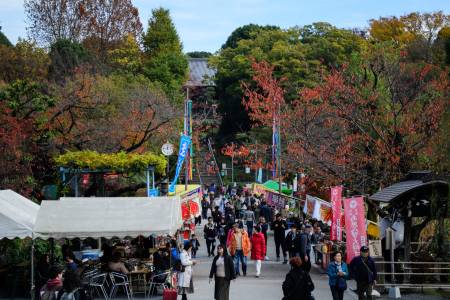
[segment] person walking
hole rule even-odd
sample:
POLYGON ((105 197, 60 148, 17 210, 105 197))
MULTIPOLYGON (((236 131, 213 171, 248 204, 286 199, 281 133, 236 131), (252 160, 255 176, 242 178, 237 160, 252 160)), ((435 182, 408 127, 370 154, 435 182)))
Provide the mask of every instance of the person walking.
POLYGON ((183 250, 180 255, 180 259, 182 267, 182 270, 178 274, 177 283, 178 281, 178 295, 182 296, 181 300, 187 300, 187 294, 191 294, 194 293, 193 278, 193 267, 196 263, 196 261, 192 260, 191 256, 192 244, 188 242, 184 244, 183 250))
POLYGON ((311 241, 311 230, 312 228, 310 224, 306 224, 304 229, 302 233, 300 235, 300 257, 302 258, 303 262, 309 262, 310 264, 311 241))
POLYGON ((209 201, 208 201, 206 196, 203 196, 203 198, 201 202, 202 212, 202 218, 206 220, 207 218, 208 209, 210 208, 210 204, 209 201))
POLYGON ((310 300, 312 296, 311 297, 311 293, 314 289, 314 285, 309 274, 302 268, 302 260, 298 257, 292 257, 289 262, 291 266, 291 269, 287 275, 285 280, 282 285, 283 296, 282 300, 310 300))
POLYGON ((360 249, 360 255, 353 258, 350 264, 350 274, 352 278, 356 281, 357 285, 357 289, 358 299, 361 300, 365 299, 369 300, 373 299, 372 295, 373 285, 376 284, 377 273, 374 260, 369 254, 369 248, 366 246, 362 246, 360 249))
POLYGON ((297 226, 294 224, 292 224, 289 232, 286 237, 285 244, 285 246, 289 254, 290 259, 291 258, 296 256, 300 256, 300 235, 297 230, 297 226))
POLYGON ((322 241, 324 237, 324 235, 321 230, 321 227, 317 225, 317 222, 316 224, 313 230, 315 230, 314 231, 311 237, 311 246, 313 250, 315 264, 319 264, 322 263, 323 255, 320 251, 317 251, 317 246, 319 246, 322 241))
POLYGON ((200 242, 198 240, 197 236, 194 234, 192 234, 190 241, 192 245, 192 249, 191 254, 192 258, 196 258, 196 256, 197 252, 200 247, 200 242))
MULTIPOLYGON (((276 250, 277 261, 281 260, 280 259, 280 247, 283 255, 283 264, 287 263, 286 251, 285 238, 285 231, 287 230, 288 226, 285 220, 282 220, 281 215, 281 214, 277 214, 276 216, 276 220, 272 222, 272 229, 274 232, 274 238, 276 250)), ((267 220, 265 216, 264 218, 266 220, 267 220)))
POLYGON ((251 209, 251 206, 247 206, 247 210, 244 212, 244 216, 243 220, 244 220, 247 227, 247 231, 250 238, 251 237, 253 232, 253 227, 255 223, 256 222, 254 213, 251 209))
POLYGON ((255 260, 256 270, 256 277, 259 278, 261 273, 261 268, 262 260, 264 260, 266 255, 266 245, 264 236, 261 231, 261 227, 257 226, 255 227, 255 231, 253 234, 251 238, 251 246, 252 244, 251 253, 251 260, 255 260))
POLYGON ((209 216, 208 221, 209 222, 205 225, 204 230, 204 236, 206 243, 208 255, 208 257, 213 256, 214 256, 215 245, 217 233, 216 226, 213 222, 213 218, 209 216))
POLYGON ((228 255, 226 251, 226 247, 222 244, 217 246, 217 254, 214 258, 211 267, 209 278, 210 283, 213 277, 215 281, 214 298, 216 300, 229 300, 229 294, 230 282, 236 278, 235 273, 234 265, 232 257, 228 255))
POLYGON ((242 265, 243 276, 246 276, 247 272, 247 257, 249 254, 251 249, 251 245, 250 240, 246 231, 236 226, 233 229, 234 231, 231 236, 230 245, 230 253, 233 258, 235 266, 235 272, 237 277, 240 273, 239 272, 239 261, 242 265))
POLYGON ((334 300, 343 300, 343 296, 346 289, 347 289, 347 285, 346 281, 349 275, 348 270, 346 263, 342 261, 342 254, 339 250, 332 255, 333 260, 328 266, 327 272, 329 279, 329 283, 333 299, 334 300))

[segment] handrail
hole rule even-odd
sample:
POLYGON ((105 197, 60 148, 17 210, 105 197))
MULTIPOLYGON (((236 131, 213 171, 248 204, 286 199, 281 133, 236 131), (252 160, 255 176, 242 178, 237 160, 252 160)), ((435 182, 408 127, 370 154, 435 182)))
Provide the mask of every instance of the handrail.
POLYGON ((409 262, 393 261, 395 262, 387 261, 375 261, 375 263, 384 264, 393 264, 391 263, 400 264, 429 264, 446 265, 450 265, 450 262, 409 262))

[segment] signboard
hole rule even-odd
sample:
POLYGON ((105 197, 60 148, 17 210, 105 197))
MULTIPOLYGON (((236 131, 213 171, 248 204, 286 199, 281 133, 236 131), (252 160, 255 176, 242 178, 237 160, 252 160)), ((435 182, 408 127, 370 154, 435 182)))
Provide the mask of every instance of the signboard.
POLYGON ((382 256, 382 247, 381 240, 369 240, 369 250, 370 255, 374 257, 378 257, 382 256))
POLYGON ((175 177, 171 184, 169 188, 169 193, 174 193, 175 191, 175 186, 179 176, 183 163, 185 158, 188 153, 191 141, 191 137, 184 135, 182 135, 180 141, 180 147, 178 155, 177 165, 176 166, 175 177))
POLYGON ((192 190, 180 196, 181 198, 182 219, 185 221, 189 220, 194 217, 198 217, 200 214, 200 205, 201 191, 201 187, 192 190))
POLYGON ((360 249, 362 245, 367 246, 367 240, 365 214, 364 204, 363 197, 344 198, 345 224, 346 233, 347 257, 347 261, 348 263, 356 256, 360 255, 360 249))
POLYGON ((331 224, 331 204, 328 202, 316 197, 310 195, 306 195, 306 200, 304 201, 303 212, 311 217, 321 221, 328 224, 331 224))
POLYGON ((331 188, 331 199, 332 219, 331 226, 330 239, 333 241, 342 241, 342 226, 341 222, 342 206, 342 186, 336 186, 331 188))

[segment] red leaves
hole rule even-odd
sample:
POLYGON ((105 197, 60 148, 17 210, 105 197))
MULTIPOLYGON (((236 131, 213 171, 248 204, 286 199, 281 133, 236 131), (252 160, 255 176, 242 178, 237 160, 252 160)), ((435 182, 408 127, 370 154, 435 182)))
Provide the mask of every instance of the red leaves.
POLYGON ((279 112, 285 103, 284 98, 284 90, 281 85, 285 79, 277 79, 273 77, 273 69, 275 68, 265 61, 257 62, 253 58, 252 63, 252 68, 254 72, 252 78, 257 87, 256 90, 251 83, 242 83, 242 89, 244 89, 244 96, 242 101, 249 114, 250 119, 255 122, 255 124, 268 126, 272 123, 275 116, 279 114, 279 112))
POLYGON ((272 75, 273 68, 266 63, 253 63, 255 87, 248 83, 243 85, 245 92, 244 102, 252 119, 258 124, 271 126, 276 105, 283 104, 282 129, 288 159, 284 163, 285 167, 294 168, 305 166, 310 174, 322 179, 324 184, 334 183, 343 181, 356 182, 361 178, 362 169, 371 169, 372 183, 386 183, 398 178, 415 166, 419 154, 430 156, 430 144, 434 143, 445 108, 448 103, 448 78, 442 70, 427 64, 422 66, 409 63, 381 59, 377 64, 384 64, 377 75, 377 80, 385 82, 386 86, 377 86, 367 78, 361 79, 358 74, 344 68, 332 71, 315 87, 302 89, 297 99, 287 106, 282 99, 283 91, 279 83, 272 75))

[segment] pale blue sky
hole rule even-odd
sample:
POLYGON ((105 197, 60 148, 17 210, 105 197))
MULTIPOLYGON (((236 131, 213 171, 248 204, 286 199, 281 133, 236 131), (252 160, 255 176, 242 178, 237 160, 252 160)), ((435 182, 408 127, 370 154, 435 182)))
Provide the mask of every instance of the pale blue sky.
MULTIPOLYGON (((224 0, 220 1, 214 0, 133 0, 132 2, 138 7, 142 23, 146 26, 152 9, 161 6, 169 9, 186 51, 200 50, 214 52, 219 49, 231 32, 238 27, 249 23, 277 25, 284 28, 300 25, 304 25, 319 21, 326 21, 336 26, 345 28, 360 27, 366 27, 370 19, 382 16, 399 16, 413 11, 430 12, 441 10, 448 14, 450 13, 450 0, 224 0)), ((19 37, 26 37, 26 31, 25 16, 23 8, 23 0, 0 0, 0 24, 2 30, 14 44, 19 37)))

